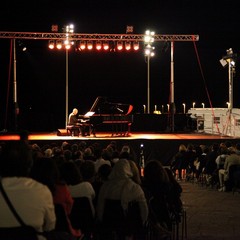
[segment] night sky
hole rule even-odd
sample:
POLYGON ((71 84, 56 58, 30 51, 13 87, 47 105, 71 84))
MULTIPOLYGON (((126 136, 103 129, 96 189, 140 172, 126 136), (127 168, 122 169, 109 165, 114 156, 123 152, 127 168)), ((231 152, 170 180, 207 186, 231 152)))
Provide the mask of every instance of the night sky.
MULTIPOLYGON (((226 103, 229 99, 228 68, 223 68, 219 61, 230 47, 239 56, 240 37, 238 32, 240 28, 239 13, 239 8, 236 0, 219 3, 215 1, 170 0, 166 1, 157 0, 139 1, 135 0, 109 1, 80 0, 56 1, 13 1, 1 2, 0 15, 0 31, 27 32, 51 32, 51 24, 58 24, 60 30, 67 24, 74 24, 76 33, 126 33, 126 25, 133 25, 135 34, 144 34, 148 28, 158 34, 194 34, 199 35, 199 42, 175 42, 174 59, 174 97, 177 112, 183 112, 182 103, 186 103, 186 109, 190 108, 195 101, 197 107, 202 107, 201 103, 205 103, 205 107, 226 107, 226 103)), ((97 96, 106 96, 112 102, 130 103, 134 105, 134 113, 143 113, 143 104, 147 105, 147 65, 142 46, 138 52, 103 52, 92 51, 78 52, 73 50, 69 51, 69 97, 68 102, 69 112, 75 107, 79 108, 79 113, 84 114, 90 109, 97 96)), ((17 78, 18 100, 20 111, 18 118, 20 128, 27 128, 31 131, 52 131, 65 127, 65 106, 66 102, 65 93, 65 51, 49 50, 47 40, 21 40, 17 45, 17 78), (25 44, 28 48, 27 52, 20 52, 20 43, 25 44)), ((166 110, 170 99, 170 43, 155 42, 155 57, 150 60, 150 79, 151 112, 156 104, 160 111, 163 105, 166 110)), ((10 65, 10 39, 0 39, 0 131, 5 128, 9 130, 13 129, 14 116, 13 111, 13 64, 10 65)), ((236 58, 236 72, 233 82, 233 107, 239 108, 240 102, 238 95, 240 86, 239 82, 238 57, 236 58)))

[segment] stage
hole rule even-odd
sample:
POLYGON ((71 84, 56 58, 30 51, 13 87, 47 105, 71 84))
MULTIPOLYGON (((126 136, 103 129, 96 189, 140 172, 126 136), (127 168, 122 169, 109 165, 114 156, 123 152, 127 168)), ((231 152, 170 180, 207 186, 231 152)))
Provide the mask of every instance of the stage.
MULTIPOLYGON (((190 143, 198 145, 201 144, 210 145, 215 142, 219 143, 229 141, 233 143, 240 142, 240 138, 236 138, 227 136, 214 135, 194 132, 190 133, 166 133, 144 132, 133 132, 128 136, 122 136, 114 135, 112 136, 111 132, 101 132, 97 133, 96 137, 92 136, 83 137, 73 136, 59 136, 57 132, 52 132, 48 133, 29 133, 29 140, 30 144, 36 143, 40 146, 54 142, 60 144, 65 141, 72 143, 77 143, 80 141, 85 141, 89 145, 93 144, 94 142, 99 141, 103 147, 107 146, 111 141, 116 141, 119 148, 125 144, 129 144, 138 156, 140 152, 140 145, 143 144, 144 146, 144 153, 146 161, 152 159, 157 159, 161 161, 164 165, 168 165, 172 158, 178 150, 179 145, 183 143, 186 145, 190 143)), ((12 133, 6 133, 0 133, 0 142, 5 141, 11 140, 15 140, 19 139, 19 135, 12 133)))

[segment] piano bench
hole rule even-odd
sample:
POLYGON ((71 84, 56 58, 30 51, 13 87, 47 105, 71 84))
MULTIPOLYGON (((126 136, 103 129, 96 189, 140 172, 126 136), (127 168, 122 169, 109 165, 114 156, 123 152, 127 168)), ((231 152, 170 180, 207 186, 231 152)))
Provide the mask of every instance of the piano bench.
POLYGON ((79 136, 81 132, 81 126, 77 126, 69 125, 66 127, 67 132, 69 136, 79 136))

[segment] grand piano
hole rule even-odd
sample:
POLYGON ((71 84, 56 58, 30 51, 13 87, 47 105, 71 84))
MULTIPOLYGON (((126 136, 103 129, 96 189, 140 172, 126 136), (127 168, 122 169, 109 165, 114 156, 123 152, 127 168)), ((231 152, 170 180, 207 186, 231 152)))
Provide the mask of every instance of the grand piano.
POLYGON ((102 125, 107 125, 107 128, 110 129, 112 136, 128 136, 131 132, 131 125, 133 122, 133 114, 132 116, 133 105, 129 104, 119 103, 115 103, 108 101, 107 97, 98 96, 95 100, 90 110, 84 116, 80 116, 80 122, 86 121, 89 127, 89 134, 96 136, 96 132, 100 129, 102 125))

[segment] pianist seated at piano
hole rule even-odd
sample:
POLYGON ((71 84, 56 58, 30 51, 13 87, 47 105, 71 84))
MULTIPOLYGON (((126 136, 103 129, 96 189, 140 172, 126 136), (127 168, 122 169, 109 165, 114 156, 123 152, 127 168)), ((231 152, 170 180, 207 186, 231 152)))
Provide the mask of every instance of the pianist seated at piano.
POLYGON ((89 130, 88 123, 87 125, 87 120, 81 116, 80 118, 78 114, 78 109, 76 108, 74 108, 72 112, 69 114, 68 125, 69 130, 70 128, 71 135, 78 136, 80 135, 85 136, 90 135, 89 130))
POLYGON ((72 136, 79 136, 81 132, 80 126, 78 122, 78 118, 77 113, 78 115, 78 109, 76 108, 75 107, 69 115, 68 122, 68 124, 67 129, 69 130, 72 136))

